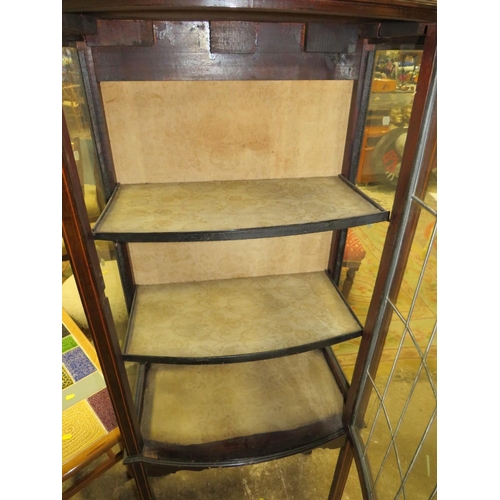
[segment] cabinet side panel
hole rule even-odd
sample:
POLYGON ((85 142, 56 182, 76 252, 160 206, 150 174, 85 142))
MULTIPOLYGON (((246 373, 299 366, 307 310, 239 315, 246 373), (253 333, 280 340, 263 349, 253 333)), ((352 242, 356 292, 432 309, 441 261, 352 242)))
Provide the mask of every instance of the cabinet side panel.
POLYGON ((171 182, 191 182, 217 180, 258 179, 293 177, 320 177, 340 174, 341 168, 353 81, 185 81, 101 82, 101 88, 117 179, 121 184, 171 182))
POLYGON ((219 279, 248 277, 322 271, 327 268, 329 248, 333 232, 311 234, 263 239, 181 243, 133 243, 129 244, 132 265, 136 284, 141 285, 219 279))

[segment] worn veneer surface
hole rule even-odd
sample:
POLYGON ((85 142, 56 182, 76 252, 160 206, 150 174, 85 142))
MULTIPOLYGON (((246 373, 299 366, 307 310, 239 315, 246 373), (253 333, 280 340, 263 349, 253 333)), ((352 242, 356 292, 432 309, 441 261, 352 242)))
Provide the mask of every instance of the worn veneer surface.
MULTIPOLYGON (((146 444, 144 455, 159 459, 168 449, 171 457, 177 453, 184 458, 189 458, 190 447, 197 454, 196 448, 215 449, 217 442, 232 443, 220 450, 223 458, 246 453, 253 436, 259 438, 261 446, 265 441, 266 436, 279 436, 295 433, 288 445, 292 447, 329 435, 342 432, 341 414, 343 401, 341 394, 320 350, 269 360, 230 364, 208 365, 152 365, 147 378, 142 421, 142 429, 146 444)), ((274 443, 270 438, 267 451, 273 452, 282 440, 278 437, 274 443)))
POLYGON ((361 332, 361 328, 324 272, 300 274, 145 286, 137 287, 129 344, 126 353, 135 355, 198 358, 239 355, 268 352, 321 342, 361 332))
POLYGON ((353 82, 345 80, 299 81, 175 81, 101 82, 101 89, 116 173, 117 181, 123 184, 249 179, 261 179, 335 175, 340 174, 353 82))

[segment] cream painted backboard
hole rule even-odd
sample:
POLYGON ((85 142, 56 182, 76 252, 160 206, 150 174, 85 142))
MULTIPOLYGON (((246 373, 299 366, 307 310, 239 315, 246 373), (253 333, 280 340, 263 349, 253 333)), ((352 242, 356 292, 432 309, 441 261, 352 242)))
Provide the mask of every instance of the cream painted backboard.
MULTIPOLYGON (((117 181, 123 184, 251 179, 318 177, 337 175, 341 170, 353 81, 214 81, 101 82, 101 86, 117 181)), ((332 233, 241 241, 151 244, 129 244, 131 262, 136 284, 153 284, 318 271, 326 269, 332 233)))
POLYGON ((353 82, 341 80, 320 81, 183 81, 101 82, 101 88, 117 179, 121 184, 302 177, 320 177, 340 174, 353 82))
POLYGON ((322 271, 327 268, 332 235, 332 231, 326 232, 284 237, 226 241, 165 243, 129 243, 129 249, 135 281, 138 285, 143 285, 237 278, 252 276, 262 276, 322 271))

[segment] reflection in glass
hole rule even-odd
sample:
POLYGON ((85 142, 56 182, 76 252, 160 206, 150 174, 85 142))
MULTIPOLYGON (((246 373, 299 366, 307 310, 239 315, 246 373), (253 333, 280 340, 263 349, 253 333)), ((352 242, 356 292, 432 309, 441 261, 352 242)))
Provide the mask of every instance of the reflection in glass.
POLYGON ((88 339, 92 341, 91 333, 89 329, 86 317, 79 293, 77 289, 70 261, 65 256, 65 246, 63 242, 62 282, 62 307, 85 335, 88 339))
POLYGON ((91 125, 78 58, 77 50, 69 47, 62 47, 62 100, 63 110, 71 140, 73 152, 83 192, 89 218, 91 222, 95 222, 103 209, 105 204, 101 179, 98 167, 98 162, 91 130, 91 125))
POLYGON ((413 202, 412 213, 418 215, 418 221, 408 261, 405 270, 402 285, 395 305, 404 318, 408 320, 411 309, 411 322, 422 322, 427 319, 433 326, 437 313, 437 238, 435 233, 436 217, 413 202))
MULTIPOLYGON (((77 50, 69 47, 62 47, 62 104, 74 155, 89 220, 92 228, 104 208, 105 200, 98 160, 92 133, 91 122, 82 79, 77 50)), ((96 248, 101 266, 101 271, 105 285, 105 292, 108 297, 120 344, 123 344, 128 320, 128 314, 123 293, 116 256, 115 249, 112 242, 96 241, 96 248)), ((68 271, 63 287, 63 301, 70 309, 69 313, 85 334, 90 335, 88 326, 76 285, 74 276, 68 271)), ((63 260, 67 251, 63 241, 63 260)))
POLYGON ((391 322, 380 364, 373 385, 379 391, 378 398, 382 398, 384 407, 380 404, 370 407, 365 417, 369 427, 359 429, 366 451, 366 458, 373 476, 377 498, 396 498, 428 499, 436 487, 436 417, 437 395, 436 359, 437 283, 436 266, 437 238, 436 234, 437 192, 436 179, 433 171, 424 200, 412 202, 412 210, 419 215, 417 226, 403 277, 402 287, 395 304, 388 302, 393 311, 391 322), (388 433, 392 433, 393 449, 385 451, 381 459, 380 442, 388 442, 388 433), (398 466, 389 465, 393 452, 398 466), (399 484, 399 490, 393 491, 394 484, 399 484), (389 424, 380 424, 387 417, 389 424), (381 463, 380 471, 376 468, 381 463))
MULTIPOLYGON (((403 472, 406 473, 410 464, 425 433, 425 431, 436 409, 436 401, 431 384, 429 383, 428 374, 422 370, 416 379, 411 380, 412 390, 405 410, 401 415, 401 419, 397 429, 396 442, 398 449, 403 449, 408 452, 401 455, 401 461, 403 472)), ((436 443, 434 443, 434 450, 432 455, 433 461, 436 455, 436 443)), ((409 378, 414 376, 410 373, 409 378)))
MULTIPOLYGON (((422 50, 380 50, 375 52, 375 64, 358 168, 356 183, 360 189, 387 210, 392 209, 397 181, 408 128, 419 71, 422 50)), ((373 291, 389 223, 384 222, 349 229, 347 238, 339 284, 347 301, 361 322, 365 322, 373 291)), ((335 353, 349 381, 350 380, 359 346, 359 338, 333 347, 335 353)))
MULTIPOLYGON (((427 190, 422 200, 416 199, 412 202, 412 216, 417 214, 418 218, 408 260, 405 265, 400 292, 394 304, 388 303, 392 316, 379 366, 374 380, 369 379, 368 384, 371 388, 370 401, 363 420, 358 419, 358 429, 367 466, 371 473, 373 492, 379 500, 390 499, 428 499, 436 487, 436 382, 437 260, 437 168, 430 172, 427 190)), ((392 209, 420 65, 421 51, 376 51, 375 66, 356 181, 359 188, 385 208, 392 209)), ((361 321, 365 320, 369 302, 362 299, 372 295, 388 224, 382 223, 355 229, 365 253, 355 277, 347 300, 361 321)), ((346 276, 346 270, 342 271, 340 284, 346 276)), ((413 227, 407 227, 408 234, 413 234, 413 227)))
POLYGON ((395 187, 398 179, 416 87, 418 80, 422 51, 416 50, 382 50, 375 53, 375 65, 361 151, 357 177, 358 184, 375 183, 395 187))
POLYGON ((140 366, 139 363, 126 361, 124 364, 132 396, 132 399, 135 403, 137 391, 137 386, 140 366))

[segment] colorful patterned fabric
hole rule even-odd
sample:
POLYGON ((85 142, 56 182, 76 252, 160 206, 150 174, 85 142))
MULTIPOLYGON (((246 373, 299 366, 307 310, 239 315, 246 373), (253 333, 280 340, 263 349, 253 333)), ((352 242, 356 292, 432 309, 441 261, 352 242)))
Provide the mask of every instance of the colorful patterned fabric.
POLYGON ((63 390, 73 384, 73 381, 70 376, 65 369, 63 365, 62 370, 62 388, 63 390))
POLYGON ((87 376, 97 370, 95 366, 85 354, 81 347, 76 347, 62 354, 63 362, 75 382, 87 376))
POLYGON ((108 432, 112 430, 117 427, 117 422, 112 406, 110 398, 108 392, 107 388, 105 388, 93 395, 88 398, 89 403, 93 409, 108 432))
POLYGON ((79 346, 71 335, 68 336, 64 337, 62 340, 62 351, 63 353, 73 348, 79 346))
POLYGON ((352 261, 361 262, 365 256, 366 252, 361 242, 352 230, 348 230, 345 249, 344 257, 344 261, 352 261))
POLYGON ((63 463, 83 450, 90 444, 102 436, 106 436, 106 432, 98 419, 86 400, 84 400, 64 411, 62 415, 62 449, 63 463))

